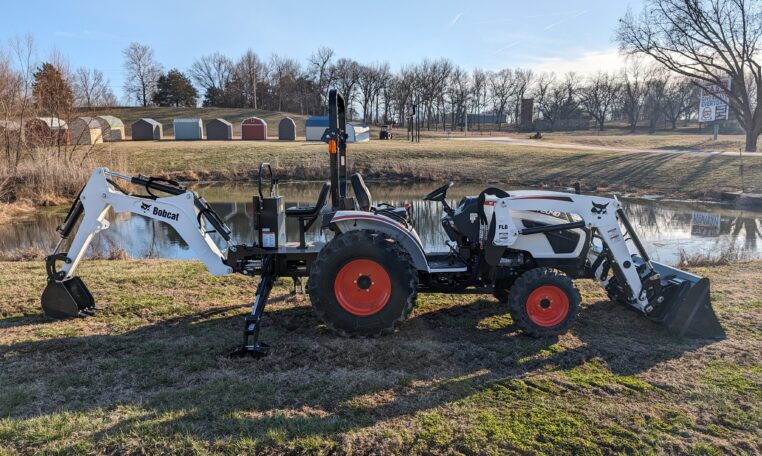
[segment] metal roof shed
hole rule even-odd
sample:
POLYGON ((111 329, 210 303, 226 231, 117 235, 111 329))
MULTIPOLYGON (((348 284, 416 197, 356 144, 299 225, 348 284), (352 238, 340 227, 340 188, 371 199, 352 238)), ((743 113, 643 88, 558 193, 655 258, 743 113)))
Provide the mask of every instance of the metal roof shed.
POLYGON ((295 126, 295 122, 289 117, 285 117, 279 122, 278 129, 278 140, 296 140, 295 126))
POLYGON ((72 144, 83 145, 90 145, 102 143, 102 131, 98 121, 91 117, 80 117, 70 121, 70 135, 72 144))
POLYGON ((262 119, 255 117, 251 117, 244 120, 241 124, 242 140, 267 140, 267 123, 262 119))
POLYGON ((70 143, 69 129, 67 123, 60 119, 55 117, 38 117, 30 119, 24 126, 27 134, 27 139, 31 140, 40 145, 46 146, 53 145, 66 145, 70 143))
POLYGON ((206 122, 206 135, 208 140, 231 140, 233 133, 233 125, 229 122, 218 117, 217 119, 213 119, 206 122))
POLYGON ((353 143, 370 141, 370 129, 367 124, 361 123, 348 123, 346 132, 348 136, 346 141, 353 143))
POLYGON ((175 119, 173 123, 175 140, 200 140, 204 139, 203 130, 203 124, 201 118, 183 118, 181 119, 175 119))
POLYGON ((163 129, 162 125, 153 119, 144 118, 137 121, 132 124, 132 140, 161 140, 163 135, 163 129))
POLYGON ((322 141, 322 136, 328 126, 328 116, 312 116, 307 119, 305 123, 306 135, 306 141, 322 141))
POLYGON ((95 117, 101 128, 103 141, 108 142, 113 142, 125 140, 125 127, 123 122, 114 116, 106 115, 95 117))

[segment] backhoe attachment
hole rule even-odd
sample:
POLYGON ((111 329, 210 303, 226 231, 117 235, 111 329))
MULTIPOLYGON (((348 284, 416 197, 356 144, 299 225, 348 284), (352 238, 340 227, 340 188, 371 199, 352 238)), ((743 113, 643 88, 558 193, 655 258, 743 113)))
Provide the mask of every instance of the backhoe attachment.
POLYGON ((209 234, 217 232, 232 249, 231 232, 203 198, 170 180, 140 176, 133 177, 121 175, 104 168, 96 168, 72 205, 62 225, 57 228, 60 239, 53 253, 46 258, 47 285, 41 297, 41 305, 46 316, 57 319, 92 315, 97 309, 94 299, 84 282, 74 274, 95 234, 110 227, 106 217, 110 208, 118 213, 129 212, 169 224, 185 241, 212 274, 219 275, 232 273, 233 269, 225 264, 225 256, 209 234), (145 189, 146 194, 130 194, 117 184, 118 180, 145 189), (67 252, 60 252, 63 246, 76 227, 76 231, 67 252))

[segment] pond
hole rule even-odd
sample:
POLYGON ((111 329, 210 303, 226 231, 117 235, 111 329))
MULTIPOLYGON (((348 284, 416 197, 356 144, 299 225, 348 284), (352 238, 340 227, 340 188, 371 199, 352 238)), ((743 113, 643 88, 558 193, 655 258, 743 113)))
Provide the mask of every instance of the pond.
MULTIPOLYGON (((681 251, 690 254, 715 253, 732 247, 746 257, 761 257, 762 251, 760 244, 762 212, 733 210, 721 206, 696 203, 622 198, 625 210, 646 248, 655 260, 669 264, 677 264, 681 251)), ((170 226, 137 215, 112 213, 109 217, 111 227, 94 238, 89 254, 103 255, 114 248, 123 249, 133 258, 147 257, 185 259, 194 258, 194 254, 170 226)), ((412 205, 415 226, 428 251, 446 251, 444 232, 440 226, 441 207, 436 203, 421 200, 422 196, 439 185, 435 183, 424 184, 368 182, 375 202, 386 202, 396 205, 407 203, 412 205)), ((232 230, 236 243, 251 243, 255 237, 250 223, 252 212, 251 196, 256 192, 255 184, 235 185, 202 185, 194 188, 208 201, 232 230)), ((42 213, 18 223, 0 226, 0 252, 23 248, 38 247, 51 252, 58 240, 55 230, 66 214, 58 211, 42 213)), ((313 204, 322 183, 313 182, 281 183, 280 190, 288 206, 300 204, 313 204)), ((486 185, 456 185, 447 193, 453 207, 464 196, 478 194, 486 185)), ((289 240, 298 241, 298 226, 295 220, 288 220, 287 229, 289 240)), ((316 224, 308 233, 308 240, 325 240, 316 224)))

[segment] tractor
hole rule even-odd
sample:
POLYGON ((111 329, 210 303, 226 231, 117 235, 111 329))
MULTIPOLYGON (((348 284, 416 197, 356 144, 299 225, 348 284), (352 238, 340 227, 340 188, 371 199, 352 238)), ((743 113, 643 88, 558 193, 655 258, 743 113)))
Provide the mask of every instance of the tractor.
POLYGON ((573 280, 584 278, 597 280, 610 297, 678 334, 721 339, 725 335, 710 303, 709 280, 651 260, 616 198, 550 191, 486 189, 451 206, 446 194, 453 184, 448 181, 422 198, 442 205, 441 228, 447 234, 449 252, 426 252, 416 231, 409 206, 397 207, 375 200, 359 172, 348 175, 345 99, 335 89, 329 92, 329 126, 322 136, 327 145, 330 180, 323 185, 313 205, 286 208, 270 165, 260 164, 252 223, 257 235, 254 244, 236 244, 228 227, 201 196, 170 180, 140 176, 125 176, 102 167, 95 169, 73 204, 63 224, 58 229, 61 238, 54 252, 46 258, 47 284, 41 299, 43 312, 53 318, 93 315, 98 308, 87 286, 74 273, 94 235, 110 226, 105 218, 109 210, 134 213, 171 225, 213 275, 237 273, 260 278, 250 313, 245 318, 242 343, 231 353, 236 356, 268 354, 269 346, 258 339, 267 300, 278 276, 292 278, 296 284, 307 278, 307 291, 316 314, 337 334, 353 336, 376 336, 396 331, 412 311, 419 293, 492 293, 511 315, 517 326, 530 336, 544 337, 562 334, 571 326, 580 310, 581 298, 573 280), (288 241, 285 228, 286 217, 299 221, 299 240, 288 241), (326 242, 306 242, 306 232, 315 226, 327 233, 326 242), (146 191, 142 194, 130 194, 118 183, 127 182, 146 191), (79 222, 66 252, 61 250, 79 222))

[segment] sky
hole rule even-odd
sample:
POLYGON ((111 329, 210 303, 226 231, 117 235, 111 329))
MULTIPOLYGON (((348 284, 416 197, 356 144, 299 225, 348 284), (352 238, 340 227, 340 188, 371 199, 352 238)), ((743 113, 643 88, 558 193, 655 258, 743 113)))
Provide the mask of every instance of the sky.
POLYGON ((333 47, 338 57, 349 57, 364 63, 388 61, 394 70, 425 58, 447 58, 467 69, 480 68, 490 70, 520 67, 543 71, 592 73, 599 70, 612 70, 623 65, 613 38, 617 21, 630 7, 637 11, 641 6, 641 0, 484 0, 423 2, 419 1, 357 1, 353 2, 229 0, 207 1, 155 1, 132 0, 116 3, 73 0, 39 0, 35 2, 6 2, 0 15, 0 36, 4 42, 18 35, 33 34, 38 48, 38 58, 43 61, 54 48, 69 60, 72 69, 83 66, 100 69, 109 79, 115 94, 121 98, 125 74, 121 52, 132 40, 150 45, 165 69, 177 68, 184 72, 201 55, 217 52, 236 58, 250 47, 264 60, 274 53, 290 56, 304 63, 311 53, 320 46, 333 47))

